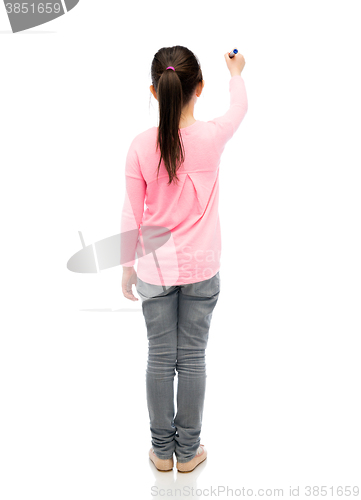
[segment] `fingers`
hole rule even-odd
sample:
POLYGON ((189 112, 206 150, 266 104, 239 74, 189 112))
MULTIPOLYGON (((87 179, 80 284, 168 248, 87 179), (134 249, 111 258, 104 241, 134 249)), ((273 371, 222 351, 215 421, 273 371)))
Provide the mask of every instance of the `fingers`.
POLYGON ((123 268, 122 286, 122 290, 124 297, 130 300, 134 301, 138 301, 139 299, 135 297, 132 291, 132 284, 136 285, 137 281, 137 277, 134 268, 123 268))
POLYGON ((138 301, 139 299, 135 297, 132 291, 130 290, 131 291, 125 290, 123 290, 123 293, 124 297, 130 300, 134 301, 138 301))
POLYGON ((122 290, 124 297, 130 300, 135 301, 140 300, 134 296, 132 289, 132 284, 130 283, 125 282, 123 283, 122 284, 122 290))

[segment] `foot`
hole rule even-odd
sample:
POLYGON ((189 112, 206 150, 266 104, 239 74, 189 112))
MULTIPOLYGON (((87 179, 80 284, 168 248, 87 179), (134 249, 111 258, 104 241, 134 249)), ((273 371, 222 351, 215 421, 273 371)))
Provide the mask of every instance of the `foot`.
POLYGON ((154 464, 158 471, 164 472, 173 470, 173 465, 174 465, 173 461, 173 457, 170 459, 161 459, 156 456, 152 447, 149 451, 149 457, 150 459, 154 464))
POLYGON ((207 458, 207 452, 203 445, 201 444, 198 449, 197 452, 196 456, 191 460, 185 463, 181 463, 177 462, 177 470, 184 473, 193 471, 195 468, 207 458))

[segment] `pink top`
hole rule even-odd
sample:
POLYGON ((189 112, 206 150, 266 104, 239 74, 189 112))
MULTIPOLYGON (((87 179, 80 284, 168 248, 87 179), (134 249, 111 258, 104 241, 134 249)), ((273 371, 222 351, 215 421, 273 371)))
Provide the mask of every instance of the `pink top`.
POLYGON ((185 161, 176 172, 180 183, 167 185, 169 179, 167 171, 162 160, 157 181, 157 168, 160 156, 160 150, 156 151, 157 127, 153 127, 136 136, 131 144, 127 155, 125 168, 126 184, 126 192, 121 221, 121 266, 131 266, 135 264, 135 255, 138 259, 137 275, 140 279, 148 283, 168 286, 186 284, 206 280, 214 276, 220 270, 221 236, 218 210, 219 192, 219 169, 220 159, 226 143, 230 140, 242 121, 248 109, 248 103, 244 80, 241 75, 235 75, 229 80, 230 108, 224 115, 207 122, 198 120, 190 126, 180 129, 185 152, 185 161))

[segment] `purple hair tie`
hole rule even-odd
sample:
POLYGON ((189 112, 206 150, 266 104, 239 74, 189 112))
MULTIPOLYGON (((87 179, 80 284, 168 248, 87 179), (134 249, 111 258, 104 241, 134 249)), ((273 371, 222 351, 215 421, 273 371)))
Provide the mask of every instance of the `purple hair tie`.
POLYGON ((166 70, 169 69, 173 69, 171 70, 175 71, 174 67, 170 66, 166 68, 166 70))

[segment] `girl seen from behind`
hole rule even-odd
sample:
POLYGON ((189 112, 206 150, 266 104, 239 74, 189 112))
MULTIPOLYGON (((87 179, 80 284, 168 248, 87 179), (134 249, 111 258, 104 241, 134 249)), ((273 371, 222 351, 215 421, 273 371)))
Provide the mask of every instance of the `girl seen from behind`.
POLYGON ((229 81, 230 105, 225 115, 206 122, 194 119, 194 106, 204 87, 202 71, 197 57, 187 47, 178 46, 161 48, 154 56, 151 66, 152 83, 150 90, 159 105, 159 125, 136 135, 129 148, 125 165, 126 187, 126 199, 123 207, 121 227, 121 262, 123 266, 122 291, 128 300, 137 300, 132 291, 133 283, 141 299, 148 340, 148 358, 146 372, 146 389, 152 446, 148 456, 159 471, 173 470, 175 454, 178 472, 190 472, 207 458, 207 452, 200 440, 206 384, 205 354, 212 315, 220 294, 220 272, 221 236, 218 210, 219 190, 219 168, 221 156, 227 142, 232 138, 247 112, 248 104, 245 84, 241 74, 245 64, 244 57, 238 53, 230 59, 228 51, 224 56, 231 77, 229 81), (177 410, 175 414, 173 384, 176 371, 178 375, 177 398, 177 410), (139 259, 137 273, 134 268, 136 253, 139 259))

